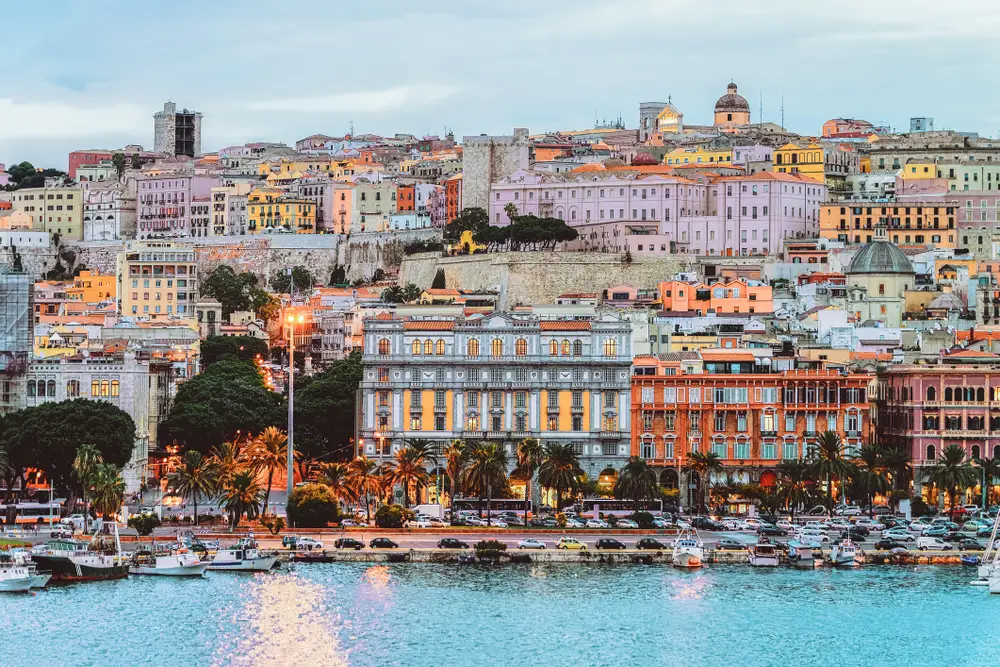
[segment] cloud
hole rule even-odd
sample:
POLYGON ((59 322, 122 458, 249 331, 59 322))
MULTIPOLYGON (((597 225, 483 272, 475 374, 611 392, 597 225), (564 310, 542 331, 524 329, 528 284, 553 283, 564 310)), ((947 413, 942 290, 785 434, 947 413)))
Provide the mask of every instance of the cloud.
POLYGON ((104 135, 119 135, 123 133, 147 132, 152 125, 149 110, 135 104, 123 103, 85 107, 59 102, 39 102, 19 103, 9 98, 0 98, 0 140, 9 139, 67 137, 86 137, 104 135))
POLYGON ((457 94, 459 90, 457 86, 436 84, 398 86, 381 90, 349 92, 328 95, 277 99, 250 103, 249 108, 255 111, 271 111, 309 113, 356 112, 357 113, 379 113, 435 104, 457 94))

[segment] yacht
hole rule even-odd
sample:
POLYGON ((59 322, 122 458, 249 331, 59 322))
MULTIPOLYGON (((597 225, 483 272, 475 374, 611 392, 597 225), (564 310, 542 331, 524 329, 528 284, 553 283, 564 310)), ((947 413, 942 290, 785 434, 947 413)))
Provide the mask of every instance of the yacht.
POLYGON ((32 557, 41 571, 50 573, 52 581, 74 582, 119 579, 126 578, 128 574, 128 561, 121 551, 120 541, 116 523, 111 525, 113 529, 113 546, 108 546, 102 550, 98 550, 101 538, 95 537, 90 544, 72 539, 59 539, 50 541, 32 550, 32 557))
POLYGON ((822 565, 822 557, 821 546, 814 542, 792 540, 789 544, 788 561, 793 567, 803 569, 811 569, 822 565))
POLYGON ((146 551, 134 553, 129 569, 129 573, 135 575, 153 575, 178 577, 191 576, 202 576, 208 567, 209 561, 203 561, 195 554, 183 548, 179 548, 155 553, 146 551))
POLYGON ((777 567, 779 563, 779 554, 774 545, 764 538, 757 542, 759 543, 747 545, 748 561, 752 567, 777 567))
POLYGON ((847 537, 840 542, 832 547, 830 555, 831 564, 835 566, 848 567, 853 567, 863 564, 864 560, 864 554, 862 549, 847 537))
POLYGON ((672 563, 674 567, 689 568, 697 568, 703 566, 704 556, 703 542, 698 536, 696 532, 686 530, 679 534, 673 545, 672 563))
POLYGON ((7 567, 21 567, 26 568, 30 580, 30 588, 44 588, 52 576, 47 573, 38 573, 36 564, 30 559, 30 553, 25 550, 19 549, 15 549, 5 553, 0 552, 0 569, 7 567))
POLYGON ((262 553, 252 533, 241 539, 231 548, 218 550, 214 558, 208 565, 208 570, 229 571, 243 571, 248 572, 267 571, 273 568, 277 560, 277 556, 262 553))
POLYGON ((5 561, 0 563, 0 592, 26 592, 30 590, 32 582, 33 575, 29 570, 28 566, 21 564, 15 564, 11 559, 5 559, 5 561))

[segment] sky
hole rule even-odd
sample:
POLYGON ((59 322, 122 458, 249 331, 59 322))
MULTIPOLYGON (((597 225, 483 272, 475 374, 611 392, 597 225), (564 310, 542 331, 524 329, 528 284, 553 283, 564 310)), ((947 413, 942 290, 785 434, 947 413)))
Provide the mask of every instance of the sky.
POLYGON ((315 133, 342 136, 353 125, 356 133, 509 134, 514 127, 527 127, 532 133, 592 127, 596 118, 622 118, 629 128, 636 128, 639 102, 673 100, 691 124, 710 124, 713 105, 731 79, 751 104, 755 123, 762 102, 764 120, 780 122, 783 99, 785 127, 804 134, 818 134, 825 119, 852 116, 906 130, 910 116, 933 116, 937 126, 995 136, 1000 130, 1000 71, 992 52, 1000 27, 1000 11, 992 0, 840 0, 834 4, 810 0, 470 0, 288 1, 172 0, 168 3, 127 0, 34 0, 0 5, 5 61, 0 70, 0 164, 30 160, 35 166, 67 167, 67 154, 75 149, 120 147, 133 142, 152 149, 153 115, 168 100, 203 113, 203 151, 251 141, 293 141, 315 133))

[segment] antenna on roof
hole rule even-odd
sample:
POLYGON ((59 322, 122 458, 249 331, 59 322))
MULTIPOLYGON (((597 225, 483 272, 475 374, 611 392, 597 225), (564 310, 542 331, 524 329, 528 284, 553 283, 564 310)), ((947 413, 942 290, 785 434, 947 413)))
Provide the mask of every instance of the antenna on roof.
POLYGON ((785 129, 784 105, 784 101, 783 94, 782 92, 781 101, 781 125, 783 132, 785 129))

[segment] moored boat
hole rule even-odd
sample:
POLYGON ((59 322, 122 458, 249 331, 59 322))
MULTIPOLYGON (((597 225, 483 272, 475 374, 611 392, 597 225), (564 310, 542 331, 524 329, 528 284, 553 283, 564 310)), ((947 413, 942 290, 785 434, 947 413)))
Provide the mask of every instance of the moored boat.
POLYGON ((231 548, 218 550, 214 558, 208 565, 208 570, 253 572, 266 571, 272 569, 277 561, 277 557, 273 555, 268 555, 261 552, 252 533, 241 539, 231 548))
POLYGON ((209 561, 203 561, 195 554, 183 549, 177 550, 167 550, 160 553, 135 553, 129 568, 129 573, 136 575, 153 575, 179 577, 203 576, 209 564, 209 561))
POLYGON ((0 568, 7 566, 18 566, 26 568, 30 579, 30 588, 44 588, 52 576, 47 573, 38 573, 37 566, 32 560, 28 551, 20 549, 16 549, 5 553, 0 553, 0 568))
POLYGON ((32 550, 32 557, 40 571, 49 573, 53 582, 99 581, 126 578, 128 574, 128 559, 121 553, 120 541, 116 524, 111 524, 113 531, 113 543, 102 544, 106 539, 96 538, 89 544, 75 539, 56 539, 32 550))
POLYGON ((831 564, 835 566, 846 567, 854 567, 863 564, 864 560, 864 554, 862 549, 851 540, 846 538, 832 547, 830 555, 831 564))
POLYGON ((822 565, 822 556, 820 544, 809 542, 789 541, 788 562, 794 567, 802 569, 813 569, 822 565))
POLYGON ((679 534, 673 544, 672 563, 674 567, 687 568, 697 568, 703 566, 704 556, 704 549, 702 541, 695 532, 685 530, 679 534))
POLYGON ((28 566, 21 564, 16 564, 8 558, 0 564, 0 592, 26 592, 30 590, 32 582, 32 574, 29 570, 28 566))
POLYGON ((779 555, 775 546, 767 540, 763 538, 757 543, 747 545, 748 563, 754 567, 777 567, 779 563, 779 555))

